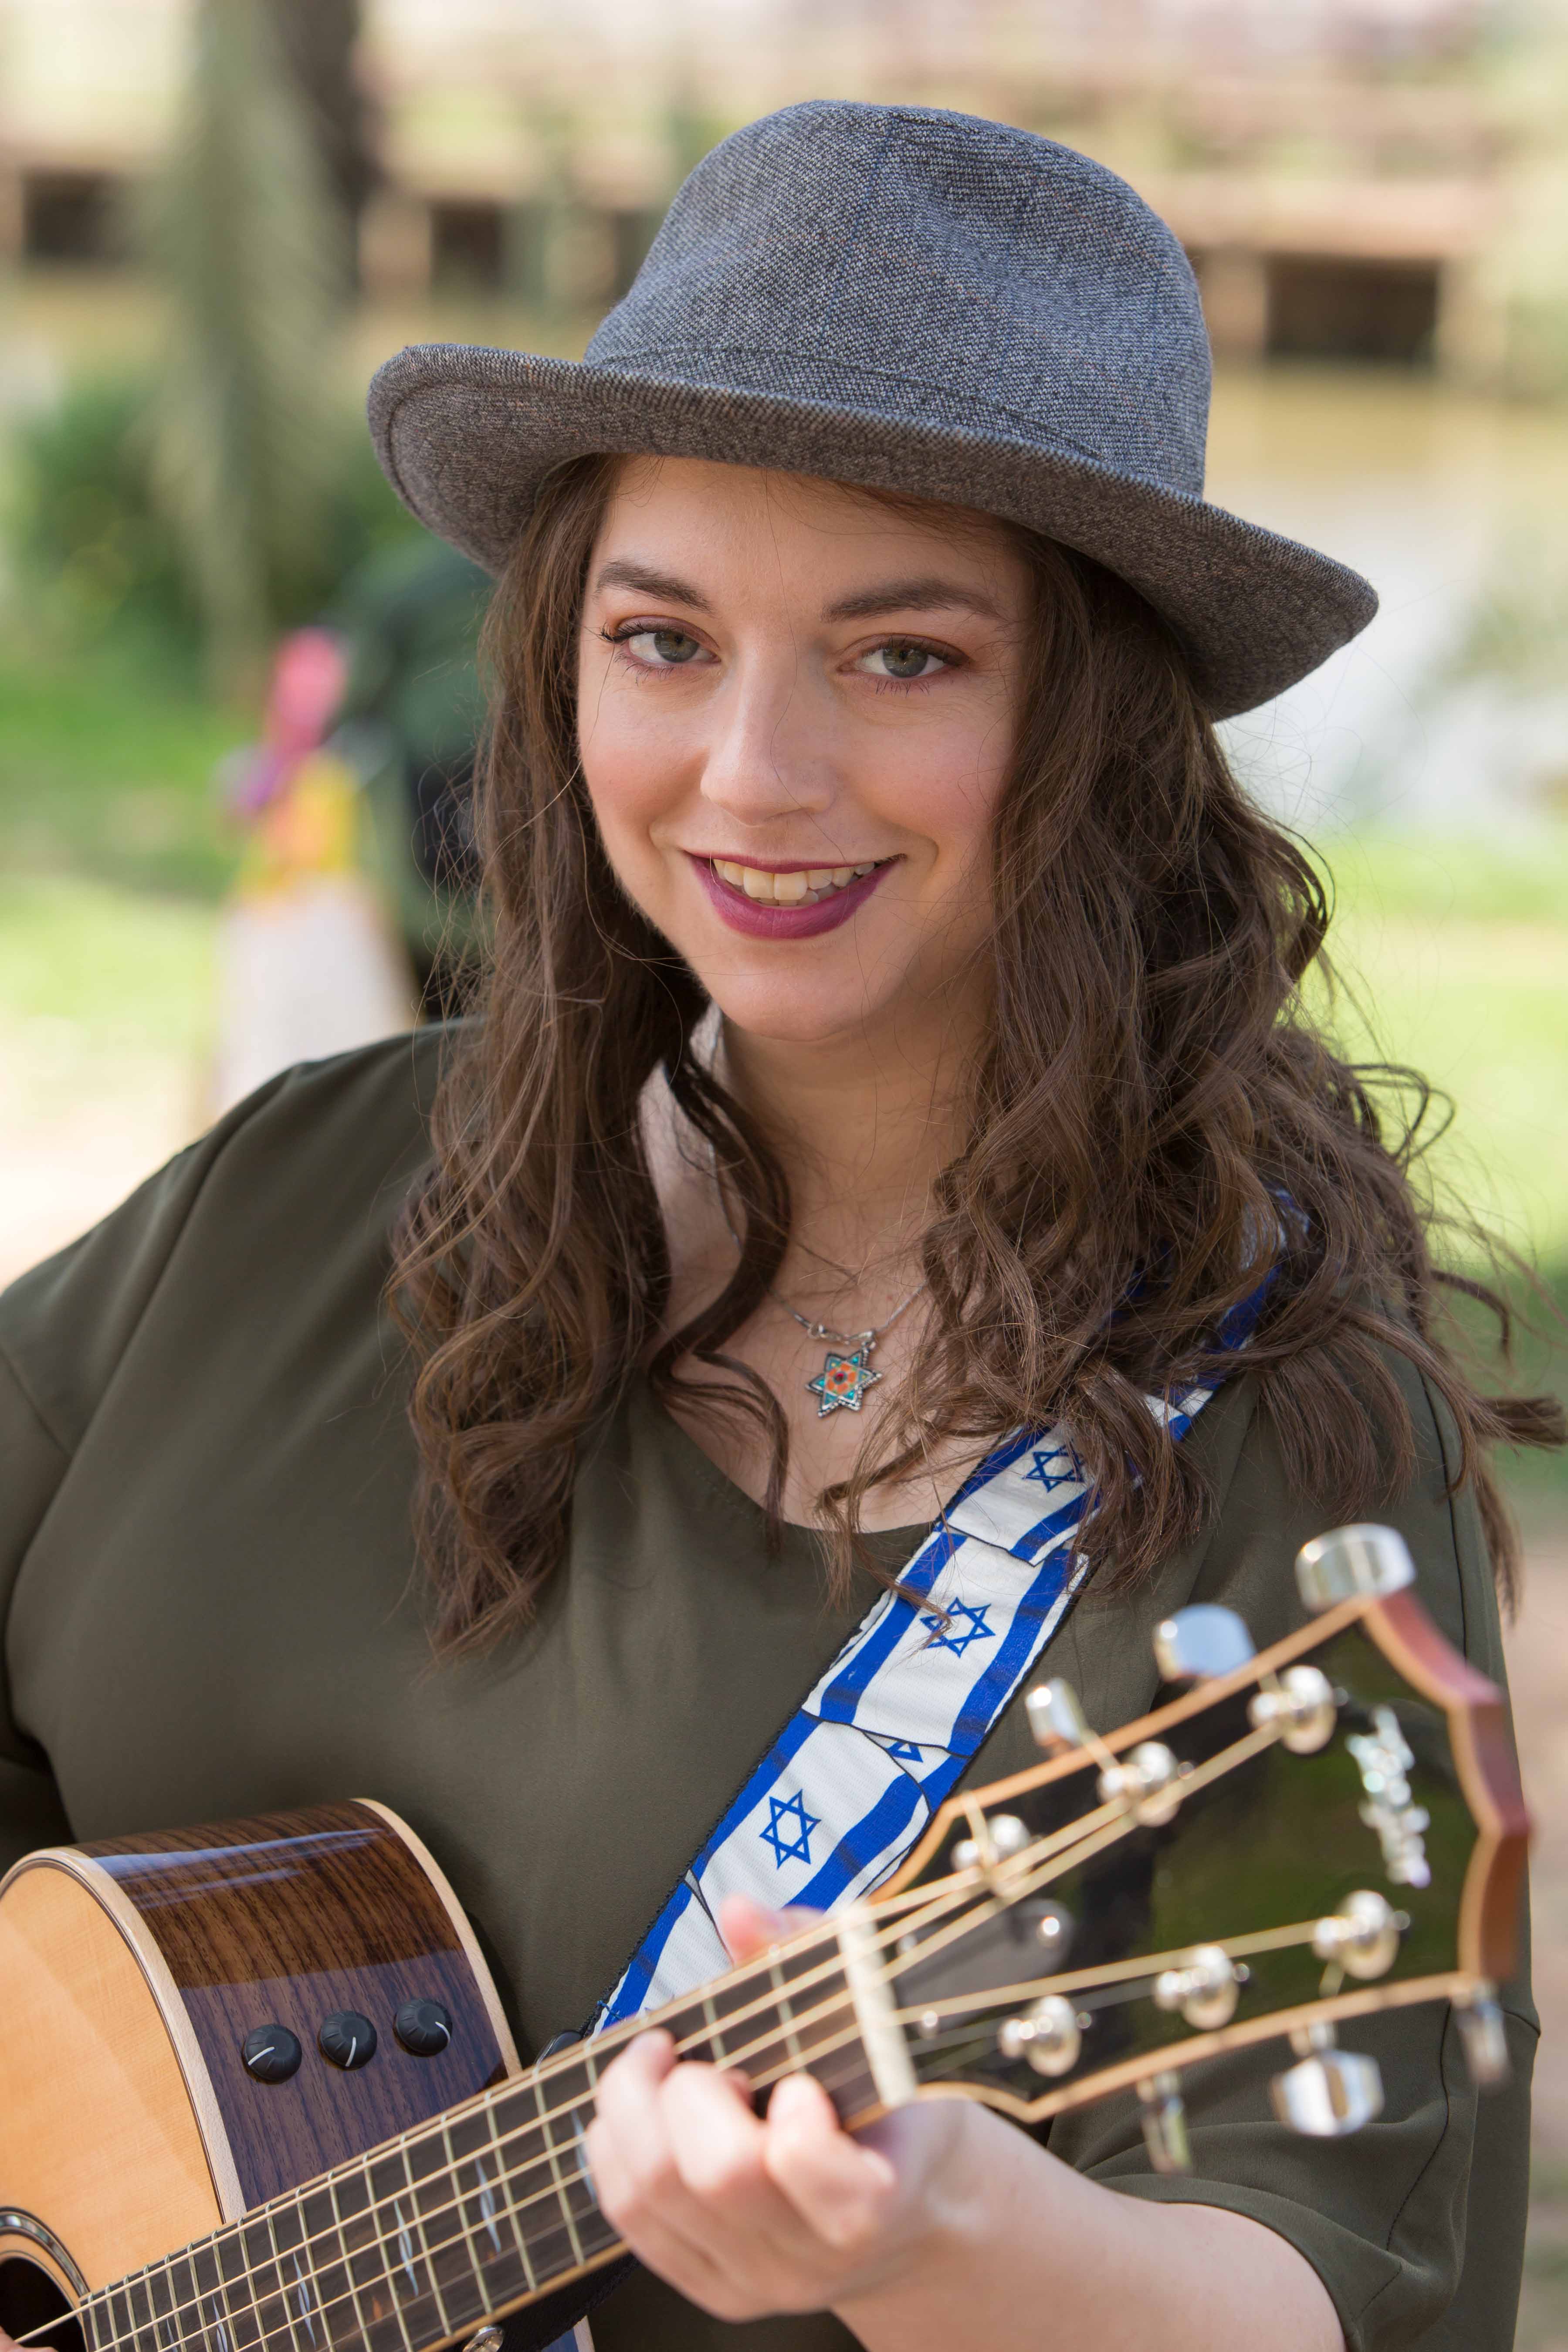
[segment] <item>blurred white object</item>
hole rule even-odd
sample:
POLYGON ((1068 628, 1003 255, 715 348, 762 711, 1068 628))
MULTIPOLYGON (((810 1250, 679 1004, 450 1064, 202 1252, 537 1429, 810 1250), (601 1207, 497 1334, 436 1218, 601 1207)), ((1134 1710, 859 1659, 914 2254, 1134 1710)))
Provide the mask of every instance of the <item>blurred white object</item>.
POLYGON ((217 1117, 283 1068, 364 1045, 413 1025, 414 989, 409 967, 370 886, 355 872, 301 874, 282 887, 240 894, 224 911, 218 938, 216 983, 217 1032, 211 1083, 211 1111, 217 1117))

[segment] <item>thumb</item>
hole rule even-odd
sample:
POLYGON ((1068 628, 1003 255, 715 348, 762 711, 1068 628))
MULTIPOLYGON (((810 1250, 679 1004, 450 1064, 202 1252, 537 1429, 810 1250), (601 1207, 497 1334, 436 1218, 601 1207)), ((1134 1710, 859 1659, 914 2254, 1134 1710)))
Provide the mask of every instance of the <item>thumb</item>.
POLYGON ((812 1910, 796 1907, 780 1911, 771 1910, 743 1895, 727 1895, 719 1906, 718 1921, 722 1937, 732 1959, 738 1963, 755 1958, 816 1923, 823 1915, 812 1910))

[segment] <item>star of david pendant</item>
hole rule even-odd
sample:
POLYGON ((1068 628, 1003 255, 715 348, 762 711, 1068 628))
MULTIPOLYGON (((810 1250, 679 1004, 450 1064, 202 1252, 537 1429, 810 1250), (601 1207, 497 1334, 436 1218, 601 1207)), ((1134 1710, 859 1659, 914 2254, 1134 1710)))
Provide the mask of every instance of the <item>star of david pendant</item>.
POLYGON ((870 1346, 864 1346, 847 1356, 827 1352, 821 1374, 805 1383, 808 1391, 819 1396, 819 1418, 842 1409, 858 1412, 866 1390, 883 1376, 869 1365, 870 1346))

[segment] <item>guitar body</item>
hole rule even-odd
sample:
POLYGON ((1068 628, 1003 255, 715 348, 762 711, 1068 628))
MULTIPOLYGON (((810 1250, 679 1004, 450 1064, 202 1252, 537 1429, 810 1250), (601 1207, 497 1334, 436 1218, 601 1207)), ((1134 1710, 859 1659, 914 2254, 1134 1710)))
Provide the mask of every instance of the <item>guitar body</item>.
MULTIPOLYGON (((366 1801, 206 1828, 49 1850, 26 1857, 0 1886, 0 2008, 7 2040, 0 2109, 0 2325, 15 2335, 75 2305, 83 2295, 521 2071, 490 1974, 458 1904, 430 1855, 396 1815, 366 1801), (243 2055, 247 2038, 269 2026, 294 2037, 300 2061, 282 2080, 258 2080, 243 2055), (368 2060, 348 2034, 348 2068, 323 2056, 317 2036, 331 2016, 371 2020, 376 2042, 368 2060), (427 2053, 404 2046, 394 2020, 409 2002, 435 2002, 449 2028, 424 2020, 427 2053)), ((292 2054, 280 2038, 259 2064, 274 2072, 292 2054)))

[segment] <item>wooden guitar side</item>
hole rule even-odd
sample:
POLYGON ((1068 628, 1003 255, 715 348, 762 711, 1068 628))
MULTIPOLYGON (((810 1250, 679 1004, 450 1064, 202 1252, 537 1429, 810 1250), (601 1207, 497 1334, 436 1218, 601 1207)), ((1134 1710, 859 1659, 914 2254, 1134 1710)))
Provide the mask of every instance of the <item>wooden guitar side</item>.
POLYGON ((360 1801, 242 1822, 47 1851, 26 1857, 0 1885, 0 2011, 8 2030, 0 2068, 0 2325, 21 2290, 16 2263, 44 2273, 68 2301, 154 2260, 295 2185, 420 2123, 521 2069, 495 1988, 460 1906, 420 1841, 385 1807, 360 1801), (246 2034, 268 2023, 287 2027, 302 2047, 299 2071, 281 2084, 255 2081, 240 2056, 246 2034), (357 2011, 375 2025, 375 2056, 351 2073, 327 2063, 316 2035, 331 2011, 357 2011), (399 2006, 416 1998, 439 2001, 452 2021, 449 2043, 430 2057, 403 2048, 393 2027, 399 2006))

